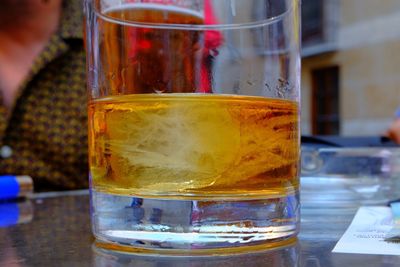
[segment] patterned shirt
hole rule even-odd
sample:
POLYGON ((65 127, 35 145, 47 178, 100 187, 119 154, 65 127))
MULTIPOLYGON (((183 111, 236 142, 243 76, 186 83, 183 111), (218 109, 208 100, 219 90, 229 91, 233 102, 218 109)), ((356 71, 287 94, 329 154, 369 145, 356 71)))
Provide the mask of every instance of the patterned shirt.
POLYGON ((84 188, 88 186, 87 146, 87 118, 85 70, 85 55, 83 43, 83 32, 82 3, 78 0, 65 0, 63 6, 59 30, 52 36, 46 47, 35 61, 30 73, 19 89, 17 98, 11 113, 8 115, 5 107, 0 105, 0 174, 29 175, 33 178, 35 191, 62 190, 84 188))

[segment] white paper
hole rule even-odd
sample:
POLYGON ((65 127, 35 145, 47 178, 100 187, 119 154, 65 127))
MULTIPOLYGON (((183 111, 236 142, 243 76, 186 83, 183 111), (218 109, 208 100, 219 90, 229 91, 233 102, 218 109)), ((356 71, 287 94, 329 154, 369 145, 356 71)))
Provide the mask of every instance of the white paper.
POLYGON ((384 239, 393 226, 393 219, 391 211, 389 207, 361 207, 358 211, 349 227, 336 245, 332 252, 337 253, 373 254, 380 255, 400 255, 400 244, 385 242, 384 239))

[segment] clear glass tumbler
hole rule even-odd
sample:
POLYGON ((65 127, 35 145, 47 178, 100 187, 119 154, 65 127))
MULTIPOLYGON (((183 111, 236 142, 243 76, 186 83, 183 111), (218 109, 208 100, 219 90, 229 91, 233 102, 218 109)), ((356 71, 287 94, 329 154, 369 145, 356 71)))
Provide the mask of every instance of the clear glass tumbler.
POLYGON ((294 0, 85 0, 87 58, 90 180, 93 231, 99 246, 133 252, 152 252, 172 254, 199 254, 235 252, 280 246, 291 243, 297 235, 299 222, 299 80, 300 70, 299 1, 294 0))

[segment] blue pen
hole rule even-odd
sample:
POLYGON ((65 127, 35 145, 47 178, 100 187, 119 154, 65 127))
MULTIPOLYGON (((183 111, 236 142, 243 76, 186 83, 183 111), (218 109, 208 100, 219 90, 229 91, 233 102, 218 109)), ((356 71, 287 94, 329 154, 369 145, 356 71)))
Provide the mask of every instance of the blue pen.
POLYGON ((2 175, 0 178, 0 201, 7 201, 16 199, 26 197, 33 192, 33 182, 31 177, 27 176, 2 175))

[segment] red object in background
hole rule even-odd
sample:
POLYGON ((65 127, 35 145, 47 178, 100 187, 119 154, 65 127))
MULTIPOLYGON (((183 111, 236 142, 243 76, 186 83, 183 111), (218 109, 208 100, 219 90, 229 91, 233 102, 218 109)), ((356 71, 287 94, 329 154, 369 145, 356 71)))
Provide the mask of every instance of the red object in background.
MULTIPOLYGON (((208 51, 211 50, 218 48, 223 42, 223 37, 221 33, 219 31, 215 30, 208 30, 206 31, 205 32, 205 47, 208 51)), ((210 1, 211 0, 205 0, 204 5, 204 23, 207 25, 213 25, 218 24, 218 22, 215 16, 212 5, 210 1)))
MULTIPOLYGON (((212 93, 212 78, 211 71, 213 62, 212 61, 213 56, 219 55, 218 54, 217 48, 222 45, 223 41, 223 36, 219 31, 215 30, 205 30, 203 57, 201 69, 201 79, 200 92, 205 93, 212 93)), ((219 24, 215 16, 212 5, 210 0, 204 0, 204 23, 207 25, 212 25, 219 24)))
MULTIPOLYGON (((223 37, 221 33, 219 31, 215 30, 209 30, 205 31, 205 43, 204 45, 205 49, 204 53, 205 55, 209 55, 210 51, 215 49, 219 47, 223 42, 223 37)), ((204 24, 209 25, 213 25, 218 24, 218 22, 216 18, 214 13, 212 4, 210 0, 204 0, 204 24)), ((171 4, 172 4, 176 1, 172 0, 142 0, 141 3, 149 3, 166 4, 164 5, 171 4)), ((129 0, 126 2, 137 2, 137 0, 129 0)))
MULTIPOLYGON (((132 3, 149 3, 162 4, 166 5, 171 4, 176 4, 177 1, 175 0, 139 0, 141 1, 135 0, 128 0, 125 2, 132 3)), ((178 3, 179 5, 179 0, 178 3)))
MULTIPOLYGON (((204 30, 204 43, 202 49, 202 54, 200 74, 200 84, 196 91, 200 93, 212 93, 212 71, 213 59, 218 53, 217 48, 221 46, 224 42, 223 35, 217 30, 204 30)), ((137 34, 135 30, 130 33, 131 42, 136 44, 129 50, 129 57, 134 58, 138 51, 145 51, 151 49, 152 47, 151 41, 143 38, 137 38, 137 34)), ((215 15, 211 1, 211 0, 204 0, 204 25, 215 25, 219 23, 215 15)), ((168 5, 169 4, 176 4, 176 1, 172 0, 143 0, 139 3, 151 3, 168 5)), ((143 28, 140 31, 144 33, 151 30, 143 28)), ((139 2, 136 0, 129 0, 126 2, 137 3, 139 2)))

